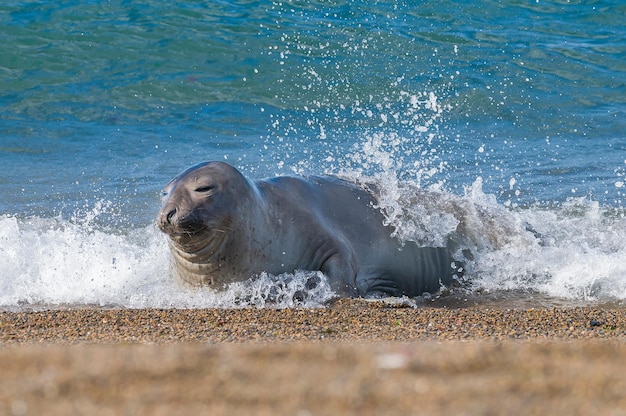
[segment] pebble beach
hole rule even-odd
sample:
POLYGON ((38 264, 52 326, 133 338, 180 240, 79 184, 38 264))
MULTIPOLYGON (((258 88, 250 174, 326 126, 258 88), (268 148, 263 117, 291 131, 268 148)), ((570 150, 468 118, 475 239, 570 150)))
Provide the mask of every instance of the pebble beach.
POLYGON ((90 308, 10 312, 0 312, 0 414, 299 414, 408 414, 416 411, 443 414, 626 414, 626 309, 615 307, 496 308, 481 306, 458 308, 434 307, 403 307, 399 305, 341 298, 324 308, 258 309, 112 309, 90 308))

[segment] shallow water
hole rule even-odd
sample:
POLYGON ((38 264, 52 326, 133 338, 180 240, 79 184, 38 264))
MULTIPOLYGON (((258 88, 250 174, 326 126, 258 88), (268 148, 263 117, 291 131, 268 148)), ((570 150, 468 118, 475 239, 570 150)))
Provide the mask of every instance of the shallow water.
MULTIPOLYGON (((217 3, 113 0, 87 3, 70 0, 49 4, 3 1, 0 11, 0 163, 0 308, 83 304, 134 307, 173 307, 234 306, 245 302, 263 307, 277 292, 270 281, 243 284, 220 295, 191 291, 170 281, 167 245, 154 226, 161 187, 184 168, 204 160, 227 160, 254 179, 280 174, 337 174, 378 179, 388 191, 382 204, 403 238, 440 239, 445 231, 426 220, 416 227, 421 212, 402 191, 404 185, 447 191, 468 203, 499 214, 506 223, 528 223, 550 243, 541 246, 528 235, 495 248, 483 243, 469 266, 461 301, 468 296, 488 304, 500 296, 512 302, 531 296, 541 306, 544 297, 567 303, 622 302, 626 297, 626 221, 625 217, 626 147, 626 29, 623 24, 626 7, 620 2, 423 2, 418 5, 406 2, 267 2, 233 1, 217 3)), ((333 294, 323 289, 302 301, 309 306, 321 305, 333 294)), ((278 305, 292 306, 294 296, 284 295, 278 305)), ((301 290, 296 283, 284 290, 292 294, 301 290)))

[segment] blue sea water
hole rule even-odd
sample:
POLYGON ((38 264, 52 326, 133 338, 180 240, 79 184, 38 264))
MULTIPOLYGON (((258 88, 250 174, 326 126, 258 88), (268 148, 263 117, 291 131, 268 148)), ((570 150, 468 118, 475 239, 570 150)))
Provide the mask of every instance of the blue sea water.
MULTIPOLYGON (((417 2, 317 1, 261 1, 63 0, 55 2, 7 0, 0 8, 0 308, 88 304, 133 307, 182 307, 263 305, 276 284, 266 276, 219 294, 191 291, 170 281, 167 245, 154 226, 162 186, 184 168, 204 160, 226 160, 253 179, 282 174, 345 174, 377 177, 389 190, 406 183, 452 193, 472 204, 507 213, 513 221, 527 222, 553 242, 546 246, 509 245, 480 252, 468 267, 470 284, 461 297, 487 302, 495 298, 561 300, 575 304, 626 301, 626 4, 620 1, 429 1, 417 2)), ((285 294, 279 304, 288 307, 303 280, 297 275, 280 277, 285 294)), ((333 295, 323 286, 306 301, 313 306, 333 295)), ((399 195, 394 202, 412 212, 399 195)), ((402 235, 409 239, 412 229, 403 229, 402 235)))

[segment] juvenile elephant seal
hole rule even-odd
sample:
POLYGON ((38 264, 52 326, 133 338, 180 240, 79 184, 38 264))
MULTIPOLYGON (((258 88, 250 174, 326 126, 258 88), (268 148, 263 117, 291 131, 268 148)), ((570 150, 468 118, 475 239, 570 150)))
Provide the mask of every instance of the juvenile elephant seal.
POLYGON ((419 247, 411 242, 402 243, 391 236, 393 229, 383 225, 384 217, 375 207, 375 196, 355 184, 333 177, 280 177, 250 182, 235 168, 223 162, 207 162, 189 168, 173 179, 164 190, 163 205, 158 218, 159 228, 169 236, 174 274, 190 284, 219 287, 231 282, 245 280, 262 272, 276 275, 297 270, 320 271, 327 276, 332 287, 339 295, 372 297, 405 295, 414 296, 427 292, 436 292, 441 286, 452 283, 455 269, 448 249, 441 247, 419 247))

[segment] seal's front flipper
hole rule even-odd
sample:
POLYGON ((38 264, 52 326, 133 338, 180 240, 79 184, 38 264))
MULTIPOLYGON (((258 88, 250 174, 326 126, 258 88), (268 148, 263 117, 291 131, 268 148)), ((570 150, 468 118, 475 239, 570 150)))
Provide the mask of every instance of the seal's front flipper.
POLYGON ((328 278, 331 288, 339 295, 353 297, 358 297, 360 294, 356 284, 356 269, 353 261, 350 261, 349 256, 339 253, 337 253, 330 256, 322 265, 321 270, 328 278))

